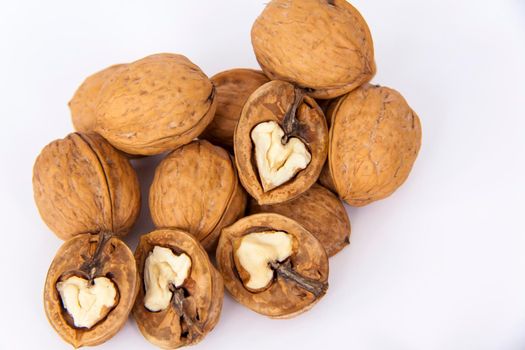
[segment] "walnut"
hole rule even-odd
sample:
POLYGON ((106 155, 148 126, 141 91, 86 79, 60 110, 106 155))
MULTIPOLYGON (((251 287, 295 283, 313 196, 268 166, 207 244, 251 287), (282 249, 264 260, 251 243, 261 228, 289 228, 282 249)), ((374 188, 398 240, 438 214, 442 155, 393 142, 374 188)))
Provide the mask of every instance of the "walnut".
POLYGON ((366 22, 357 10, 345 0, 274 0, 269 3, 253 25, 251 32, 252 45, 257 59, 265 74, 273 80, 283 80, 291 82, 302 88, 307 88, 310 95, 316 98, 328 99, 342 95, 369 81, 374 75, 376 71, 372 38, 366 22))
POLYGON ((114 336, 125 324, 132 309, 139 287, 139 281, 135 262, 132 252, 122 241, 108 233, 103 232, 97 235, 89 234, 81 234, 65 242, 58 251, 48 271, 44 289, 44 306, 47 318, 54 329, 65 341, 77 348, 83 346, 94 346, 102 343, 114 336))
POLYGON ((303 91, 286 82, 272 81, 262 86, 253 93, 245 104, 234 135, 234 145, 236 165, 239 172, 239 177, 245 189, 261 204, 273 204, 289 200, 298 196, 314 184, 319 176, 326 158, 328 146, 328 133, 325 119, 321 110, 313 99, 304 95, 303 91))
POLYGON ((97 85, 88 80, 75 95, 71 104, 72 120, 84 120, 75 107, 81 105, 96 106, 96 117, 94 121, 85 123, 106 139, 115 147, 129 154, 136 155, 152 155, 176 148, 189 142, 199 135, 212 120, 216 108, 215 89, 212 83, 198 67, 182 55, 170 54, 155 54, 122 66, 110 74, 98 73, 94 77, 107 79, 96 96, 95 102, 83 101, 82 98, 93 98, 92 94, 81 93, 91 85, 97 85))
POLYGON ((309 309, 324 296, 328 287, 328 258, 324 249, 316 238, 296 221, 277 214, 264 213, 248 216, 222 230, 216 253, 216 260, 224 279, 225 286, 235 300, 256 312, 275 318, 288 318, 299 314, 309 309))
POLYGON ((142 236, 135 253, 138 269, 144 281, 140 290, 133 309, 133 315, 141 332, 148 341, 162 348, 171 349, 198 343, 213 329, 219 320, 224 294, 222 277, 211 263, 206 252, 196 239, 190 234, 180 230, 161 229, 142 236))
POLYGON ((239 69, 241 68, 224 71, 215 75, 210 79, 216 88, 217 109, 213 120, 200 137, 208 140, 215 144, 221 145, 228 149, 233 149, 233 139, 234 131, 241 114, 243 106, 251 94, 259 87, 270 81, 261 71, 249 69, 239 69))
POLYGON ((222 228, 232 223, 244 214, 246 203, 246 195, 239 182, 237 173, 231 157, 227 151, 204 140, 193 142, 177 149, 170 154, 161 162, 156 170, 154 179, 150 189, 149 205, 152 218, 156 226, 162 228, 173 227, 185 230, 196 236, 206 249, 213 251, 222 228))
POLYGON ((108 231, 120 236, 127 234, 140 212, 140 191, 137 177, 127 158, 117 151, 99 135, 86 133, 73 133, 62 139, 53 141, 42 150, 35 163, 33 171, 33 187, 35 201, 43 220, 58 237, 65 240, 81 233, 93 233, 108 231))
POLYGON ((421 125, 418 117, 399 93, 393 89, 367 84, 335 101, 328 113, 332 125, 330 131, 330 146, 328 160, 320 180, 322 184, 332 189, 349 204, 355 206, 362 206, 391 195, 407 178, 421 146, 421 125))
POLYGON ((349 238, 351 230, 350 222, 347 214, 342 202, 329 190, 315 183, 311 188, 300 196, 287 202, 271 205, 265 205, 259 206, 254 199, 250 201, 249 209, 249 213, 271 212, 283 215, 296 221, 316 237, 324 247, 329 257, 334 255, 349 244, 349 238))

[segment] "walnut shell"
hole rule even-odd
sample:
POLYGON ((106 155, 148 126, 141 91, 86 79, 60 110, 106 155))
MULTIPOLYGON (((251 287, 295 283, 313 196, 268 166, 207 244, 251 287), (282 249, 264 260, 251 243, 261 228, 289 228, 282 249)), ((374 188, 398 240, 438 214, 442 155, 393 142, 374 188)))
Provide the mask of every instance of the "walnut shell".
POLYGON ((256 312, 274 318, 290 318, 308 310, 324 296, 328 283, 328 275, 329 271, 328 258, 324 249, 317 239, 308 231, 297 222, 281 215, 270 213, 263 213, 244 217, 232 225, 222 230, 216 253, 216 259, 218 267, 224 279, 225 287, 236 301, 256 312), (249 291, 243 284, 235 263, 234 249, 241 237, 249 233, 266 231, 267 230, 283 231, 292 235, 297 243, 296 251, 290 258, 291 265, 296 273, 311 280, 316 281, 324 286, 323 292, 317 295, 301 287, 297 283, 284 278, 279 275, 274 276, 273 282, 265 289, 259 292, 249 291))
POLYGON ((355 206, 362 206, 386 197, 393 193, 408 177, 421 145, 421 125, 418 117, 399 93, 393 89, 367 84, 337 100, 330 108, 329 119, 331 119, 329 160, 320 180, 323 185, 333 189, 349 204, 355 206))
POLYGON ((124 242, 115 237, 108 238, 103 245, 97 260, 94 265, 96 270, 94 277, 107 277, 114 283, 118 291, 118 302, 105 318, 89 329, 75 327, 71 321, 71 317, 62 305, 62 301, 56 286, 60 279, 66 276, 74 275, 88 279, 87 275, 91 274, 93 265, 88 265, 96 255, 97 246, 101 237, 100 235, 82 234, 67 241, 60 247, 51 265, 47 275, 44 291, 44 305, 47 318, 54 329, 64 340, 76 348, 84 346, 93 346, 103 343, 115 335, 125 324, 132 309, 139 287, 139 279, 133 254, 124 242))
POLYGON ((325 249, 329 257, 333 256, 349 244, 349 239, 351 231, 350 221, 342 202, 329 190, 315 183, 311 188, 300 196, 287 202, 271 205, 265 205, 259 206, 254 199, 250 201, 249 210, 250 214, 265 212, 277 213, 290 218, 298 222, 318 239, 325 249))
POLYGON ((105 138, 115 147, 129 154, 144 155, 158 154, 188 143, 200 134, 211 121, 215 112, 216 103, 214 86, 205 74, 194 64, 182 55, 170 54, 156 54, 126 65, 113 73, 98 94, 97 115, 94 130, 105 138))
POLYGON ((234 134, 234 140, 235 160, 241 182, 246 190, 260 204, 273 204, 283 202, 295 198, 307 190, 317 181, 327 156, 328 142, 328 131, 325 117, 314 99, 306 95, 299 105, 295 117, 297 122, 291 135, 300 139, 307 147, 311 154, 311 160, 307 167, 299 172, 289 181, 269 191, 265 192, 259 178, 258 169, 254 158, 254 146, 250 136, 252 129, 259 124, 268 121, 276 121, 282 128, 288 113, 294 104, 297 91, 292 84, 281 81, 272 81, 258 88, 250 97, 245 105, 234 134))
POLYGON ((234 131, 241 114, 243 106, 251 94, 259 87, 270 81, 261 71, 249 69, 232 69, 221 72, 212 77, 211 80, 216 88, 217 109, 213 120, 208 126, 201 136, 215 144, 223 146, 229 149, 233 149, 233 139, 234 131))
POLYGON ((33 171, 33 183, 34 197, 42 219, 57 236, 65 240, 81 233, 109 231, 121 236, 126 234, 134 223, 140 211, 140 191, 137 177, 127 158, 115 149, 100 136, 96 134, 72 133, 65 138, 53 141, 42 150, 35 163, 33 171))
POLYGON ((151 216, 155 225, 160 228, 178 228, 189 232, 195 236, 207 250, 212 251, 215 247, 221 229, 233 222, 243 215, 246 205, 246 195, 239 183, 237 173, 232 160, 227 151, 204 140, 199 140, 177 149, 167 156, 158 166, 150 189, 149 202, 151 216))
POLYGON ((90 76, 81 84, 68 104, 71 112, 72 122, 76 131, 85 132, 93 131, 96 121, 96 112, 100 91, 104 85, 114 73, 125 66, 124 64, 117 64, 104 69, 90 76))
POLYGON ((344 94, 371 80, 376 71, 372 38, 367 24, 357 9, 344 0, 272 0, 265 8, 252 27, 251 38, 255 55, 265 74, 273 80, 283 80, 292 82, 301 87, 310 89, 310 96, 324 99, 333 98, 344 94))
POLYGON ((161 229, 142 236, 135 252, 135 256, 139 273, 142 278, 146 258, 155 246, 160 246, 169 248, 177 254, 186 253, 192 261, 191 273, 183 285, 187 298, 195 305, 196 313, 193 318, 196 324, 200 329, 200 333, 192 333, 187 330, 183 330, 183 322, 173 307, 157 312, 151 312, 144 305, 145 286, 142 282, 133 311, 133 315, 140 330, 146 339, 155 345, 165 349, 172 349, 200 342, 215 326, 219 320, 223 302, 224 289, 222 277, 211 263, 205 250, 192 235, 180 230, 161 229))

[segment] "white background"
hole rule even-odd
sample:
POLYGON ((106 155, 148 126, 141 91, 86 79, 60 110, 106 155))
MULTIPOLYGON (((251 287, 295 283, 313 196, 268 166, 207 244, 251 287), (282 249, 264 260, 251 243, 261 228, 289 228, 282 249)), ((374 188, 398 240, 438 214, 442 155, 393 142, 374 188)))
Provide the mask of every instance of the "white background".
MULTIPOLYGON (((367 20, 374 37, 378 70, 374 82, 398 89, 422 118, 423 147, 408 182, 390 198, 359 209, 348 208, 352 224, 351 245, 330 261, 330 288, 326 297, 310 311, 292 320, 276 321, 259 316, 226 297, 222 317, 215 330, 196 349, 293 349, 345 348, 361 350, 419 350, 468 349, 525 350, 525 2, 521 0, 478 1, 356 0, 355 4, 367 20)), ((45 144, 72 131, 67 102, 84 77, 111 64, 131 61, 155 52, 175 52, 185 54, 209 75, 234 67, 257 67, 249 39, 251 24, 263 8, 265 0, 235 1, 14 1, 0 3, 0 221, 2 225, 0 263, 0 349, 70 349, 52 330, 45 317, 41 297, 47 268, 61 243, 41 221, 32 198, 31 176, 34 159, 45 144)), ((100 348, 109 349, 150 349, 131 319, 123 330, 100 348)), ((135 162, 146 192, 159 157, 135 162)), ((145 206, 139 223, 127 242, 134 248, 139 235, 152 229, 145 206)))

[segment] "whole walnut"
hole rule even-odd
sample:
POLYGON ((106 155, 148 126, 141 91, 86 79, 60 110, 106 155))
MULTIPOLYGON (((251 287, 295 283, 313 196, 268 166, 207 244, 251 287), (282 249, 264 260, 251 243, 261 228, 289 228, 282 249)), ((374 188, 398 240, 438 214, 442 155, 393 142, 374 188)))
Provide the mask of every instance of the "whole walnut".
POLYGON ((90 130, 99 133, 115 147, 129 154, 136 155, 152 155, 176 148, 189 142, 199 135, 212 120, 216 108, 215 89, 212 83, 200 69, 184 56, 173 54, 155 54, 117 68, 110 74, 97 73, 95 77, 102 79, 106 76, 107 81, 101 85, 99 94, 87 94, 81 90, 89 90, 89 85, 94 86, 95 90, 97 85, 88 79, 79 89, 70 104, 73 120, 82 120, 83 125, 91 126, 90 130), (90 122, 84 120, 76 106, 96 105, 95 120, 90 122), (95 104, 81 99, 94 97, 96 95, 95 104))
POLYGON ((258 88, 270 80, 260 71, 251 69, 243 69, 239 68, 221 72, 212 77, 211 80, 216 88, 217 109, 213 120, 208 126, 201 136, 211 142, 225 147, 229 149, 233 149, 233 135, 244 105, 250 95, 258 88))
POLYGON ((150 188, 149 205, 152 219, 155 225, 160 228, 176 228, 184 230, 194 235, 208 251, 212 251, 215 247, 221 229, 233 222, 243 215, 246 205, 246 195, 239 182, 237 172, 230 155, 227 151, 204 140, 199 140, 178 148, 167 156, 159 165, 156 170, 154 179, 150 188))
POLYGON ((33 182, 34 198, 42 219, 57 236, 65 240, 82 233, 96 233, 107 230, 119 236, 125 235, 134 223, 140 211, 140 191, 137 177, 127 158, 115 149, 99 135, 88 133, 72 133, 65 138, 53 141, 42 150, 34 165, 33 174, 33 182))
POLYGON ((369 81, 374 75, 376 70, 372 38, 366 22, 357 10, 345 0, 271 0, 254 24, 251 33, 252 43, 256 57, 265 74, 273 80, 283 80, 291 82, 302 88, 308 88, 311 97, 327 99, 342 95, 369 81))
POLYGON ((399 93, 389 88, 367 84, 335 101, 329 108, 328 117, 331 123, 328 159, 320 178, 321 183, 338 193, 341 198, 352 206, 362 206, 390 195, 407 179, 421 146, 421 125, 418 117, 399 93))

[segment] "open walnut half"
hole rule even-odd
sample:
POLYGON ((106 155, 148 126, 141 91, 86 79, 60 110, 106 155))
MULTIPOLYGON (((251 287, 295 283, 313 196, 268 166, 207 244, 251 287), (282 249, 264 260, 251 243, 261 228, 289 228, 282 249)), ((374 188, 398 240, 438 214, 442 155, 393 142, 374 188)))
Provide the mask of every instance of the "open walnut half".
POLYGON ((216 254, 218 267, 222 274, 226 288, 237 301, 256 312, 275 318, 289 318, 308 310, 325 295, 328 285, 328 258, 324 249, 317 239, 297 222, 281 215, 270 213, 250 215, 222 230, 216 254))
POLYGON ((283 202, 299 196, 314 184, 319 176, 327 155, 328 143, 328 133, 326 121, 322 112, 315 100, 305 95, 304 90, 295 88, 290 82, 272 81, 262 86, 253 93, 245 104, 234 134, 234 145, 236 165, 239 173, 239 177, 245 189, 261 204, 271 204, 283 202))
POLYGON ((134 317, 141 332, 148 341, 162 348, 171 349, 198 343, 213 329, 219 320, 223 299, 223 281, 221 276, 211 263, 206 252, 197 240, 190 234, 180 230, 163 229, 152 232, 142 237, 135 253, 138 269, 143 281, 133 311, 134 317))
POLYGON ((124 325, 133 306, 138 291, 139 281, 134 258, 132 253, 125 243, 108 233, 103 232, 97 235, 87 234, 79 235, 65 242, 58 251, 48 272, 44 290, 44 306, 48 320, 57 333, 67 342, 77 348, 83 346, 94 346, 102 343, 114 336, 124 325))

